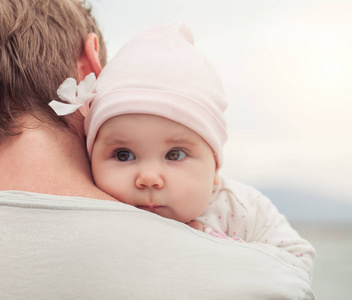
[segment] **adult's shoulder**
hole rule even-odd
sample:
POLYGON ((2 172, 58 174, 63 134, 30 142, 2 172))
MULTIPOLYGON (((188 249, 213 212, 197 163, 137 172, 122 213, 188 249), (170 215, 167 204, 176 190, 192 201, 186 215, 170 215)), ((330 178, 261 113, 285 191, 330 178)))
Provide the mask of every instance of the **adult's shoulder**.
POLYGON ((235 297, 239 299, 314 299, 307 276, 298 269, 286 264, 257 245, 240 244, 218 239, 188 227, 181 223, 140 210, 125 204, 92 199, 43 195, 16 192, 4 194, 0 191, 0 246, 1 256, 0 289, 5 299, 49 298, 54 299, 76 298, 89 299, 137 298, 152 299, 231 299, 235 297))

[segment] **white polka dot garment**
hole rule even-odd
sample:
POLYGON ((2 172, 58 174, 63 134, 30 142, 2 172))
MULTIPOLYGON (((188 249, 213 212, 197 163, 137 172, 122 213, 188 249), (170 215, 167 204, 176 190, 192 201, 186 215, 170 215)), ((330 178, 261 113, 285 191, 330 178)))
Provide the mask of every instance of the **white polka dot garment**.
POLYGON ((277 209, 270 200, 254 188, 233 180, 223 177, 217 191, 214 193, 212 201, 204 213, 199 217, 196 220, 211 228, 216 232, 231 238, 236 242, 254 243, 268 251, 288 263, 307 272, 311 279, 312 273, 315 251, 309 242, 303 239, 291 226, 284 215, 280 214, 277 209))

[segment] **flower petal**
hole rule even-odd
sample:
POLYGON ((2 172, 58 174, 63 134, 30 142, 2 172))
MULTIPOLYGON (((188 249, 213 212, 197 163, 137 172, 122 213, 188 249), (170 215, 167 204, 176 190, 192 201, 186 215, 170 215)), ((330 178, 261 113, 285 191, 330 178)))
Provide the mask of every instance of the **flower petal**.
POLYGON ((77 83, 75 79, 73 78, 67 78, 60 86, 57 91, 57 93, 60 99, 72 103, 76 104, 77 103, 76 101, 77 83))
POLYGON ((54 100, 52 100, 49 104, 50 107, 55 111, 58 116, 61 116, 70 114, 74 112, 80 107, 83 105, 79 104, 70 104, 64 103, 54 100))
POLYGON ((92 72, 85 77, 85 79, 81 81, 78 85, 77 90, 77 102, 83 105, 85 105, 87 101, 91 99, 94 95, 93 91, 96 80, 95 74, 92 72))
POLYGON ((93 90, 95 82, 96 82, 96 77, 94 73, 92 72, 86 76, 84 80, 80 81, 80 82, 78 85, 77 91, 78 93, 83 92, 83 93, 87 92, 91 92, 93 90))

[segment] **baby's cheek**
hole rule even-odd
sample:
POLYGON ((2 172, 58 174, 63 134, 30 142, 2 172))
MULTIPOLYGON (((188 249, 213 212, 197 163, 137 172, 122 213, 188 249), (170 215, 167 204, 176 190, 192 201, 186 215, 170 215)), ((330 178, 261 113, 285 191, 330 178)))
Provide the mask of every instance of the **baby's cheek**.
POLYGON ((201 215, 206 210, 210 203, 212 198, 213 189, 212 187, 210 188, 204 188, 201 195, 202 195, 199 199, 199 209, 202 211, 198 214, 201 215))
POLYGON ((104 191, 119 201, 124 203, 134 205, 132 199, 133 201, 133 197, 131 194, 128 190, 121 189, 121 187, 116 187, 119 185, 113 184, 115 185, 110 184, 112 185, 108 185, 104 191))
POLYGON ((194 219, 200 216, 206 209, 210 202, 210 196, 208 192, 203 189, 204 190, 199 190, 198 193, 194 193, 193 197, 189 197, 190 201, 188 205, 189 207, 189 213, 192 214, 192 218, 190 219, 194 219))
POLYGON ((100 176, 96 179, 96 185, 101 189, 112 196, 116 198, 120 193, 120 188, 121 186, 117 177, 112 174, 108 172, 104 172, 104 175, 100 176))

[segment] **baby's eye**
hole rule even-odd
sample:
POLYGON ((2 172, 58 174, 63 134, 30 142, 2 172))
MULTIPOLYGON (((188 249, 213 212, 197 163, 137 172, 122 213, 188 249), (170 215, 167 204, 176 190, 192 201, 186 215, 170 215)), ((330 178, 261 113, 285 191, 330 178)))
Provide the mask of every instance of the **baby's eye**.
POLYGON ((187 155, 184 151, 178 149, 174 149, 172 150, 171 150, 167 153, 165 157, 166 157, 166 159, 175 161, 177 160, 181 160, 188 156, 187 155))
POLYGON ((135 157, 129 150, 123 149, 121 150, 117 150, 114 155, 117 160, 122 162, 127 161, 134 160, 135 158, 135 157))

